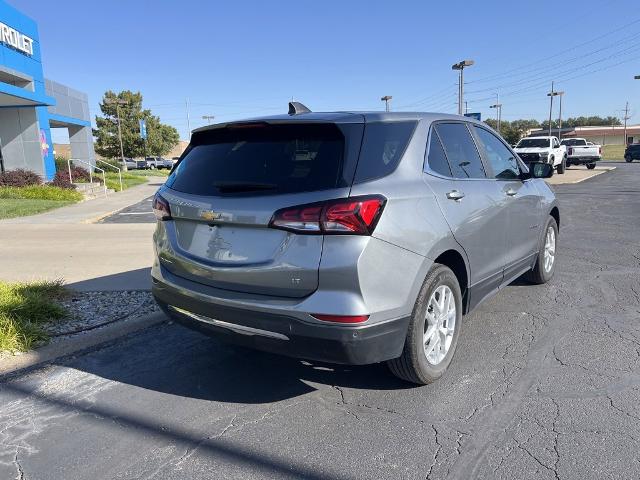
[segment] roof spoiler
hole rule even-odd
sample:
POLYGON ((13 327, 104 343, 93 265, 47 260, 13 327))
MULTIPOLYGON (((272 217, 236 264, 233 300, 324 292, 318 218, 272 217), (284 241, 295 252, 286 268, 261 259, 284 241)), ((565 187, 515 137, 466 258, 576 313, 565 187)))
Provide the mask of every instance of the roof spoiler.
POLYGON ((297 115, 307 113, 311 113, 311 110, 308 108, 303 104, 299 102, 291 101, 293 102, 289 102, 288 107, 288 114, 294 116, 292 115, 297 115))

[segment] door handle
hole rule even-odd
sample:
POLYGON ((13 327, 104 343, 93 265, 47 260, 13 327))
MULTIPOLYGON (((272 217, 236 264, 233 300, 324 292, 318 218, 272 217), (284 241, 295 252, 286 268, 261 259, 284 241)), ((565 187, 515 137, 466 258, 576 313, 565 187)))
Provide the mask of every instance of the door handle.
POLYGON ((462 199, 465 195, 464 193, 457 190, 452 190, 446 194, 447 199, 455 200, 457 201, 462 199))
POLYGON ((510 188, 504 192, 508 196, 515 196, 517 193, 517 191, 511 188, 510 188))

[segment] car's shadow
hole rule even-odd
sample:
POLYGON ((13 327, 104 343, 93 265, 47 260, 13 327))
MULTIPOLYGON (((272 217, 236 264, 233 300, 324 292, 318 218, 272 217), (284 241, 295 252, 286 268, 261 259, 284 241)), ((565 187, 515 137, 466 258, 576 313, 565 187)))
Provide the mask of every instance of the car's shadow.
POLYGON ((63 362, 67 366, 122 383, 178 396, 215 401, 251 404, 268 403, 293 398, 316 390, 315 384, 379 390, 411 389, 416 387, 393 377, 385 365, 355 366, 334 365, 311 362, 265 353, 228 345, 175 324, 169 324, 147 330, 101 350, 63 362))

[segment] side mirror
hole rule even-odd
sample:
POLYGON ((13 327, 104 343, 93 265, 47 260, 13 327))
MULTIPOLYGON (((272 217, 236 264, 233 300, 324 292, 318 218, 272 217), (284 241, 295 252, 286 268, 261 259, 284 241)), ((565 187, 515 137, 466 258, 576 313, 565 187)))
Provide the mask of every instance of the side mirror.
POLYGON ((552 177, 553 173, 553 167, 551 164, 539 162, 533 162, 528 165, 529 171, 529 178, 548 178, 552 177))

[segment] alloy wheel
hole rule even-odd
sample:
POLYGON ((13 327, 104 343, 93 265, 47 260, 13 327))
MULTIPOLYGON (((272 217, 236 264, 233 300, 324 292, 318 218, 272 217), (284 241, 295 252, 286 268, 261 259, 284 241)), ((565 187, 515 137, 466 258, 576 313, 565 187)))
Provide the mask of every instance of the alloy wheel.
POLYGON ((437 365, 442 362, 450 348, 452 343, 456 325, 456 304, 453 292, 449 286, 445 285, 441 285, 433 291, 427 305, 423 342, 424 346, 424 352, 429 363, 433 365, 437 365))

